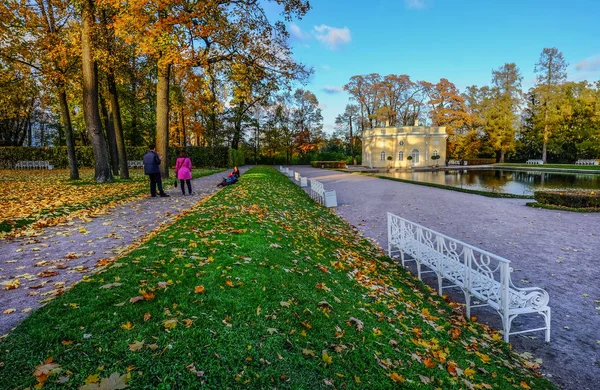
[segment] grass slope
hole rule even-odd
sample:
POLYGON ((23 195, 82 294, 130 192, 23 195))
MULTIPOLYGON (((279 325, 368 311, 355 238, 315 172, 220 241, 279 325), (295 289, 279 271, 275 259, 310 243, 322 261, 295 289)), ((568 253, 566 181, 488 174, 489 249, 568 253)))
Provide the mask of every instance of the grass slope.
POLYGON ((37 384, 34 369, 44 388, 78 388, 87 382, 90 389, 126 380, 131 388, 254 388, 391 388, 554 389, 552 384, 525 368, 526 363, 503 342, 498 334, 464 319, 456 304, 449 304, 418 281, 326 209, 313 203, 302 190, 271 168, 254 168, 241 177, 240 183, 223 190, 139 248, 34 313, 0 344, 0 388, 21 388, 37 384))

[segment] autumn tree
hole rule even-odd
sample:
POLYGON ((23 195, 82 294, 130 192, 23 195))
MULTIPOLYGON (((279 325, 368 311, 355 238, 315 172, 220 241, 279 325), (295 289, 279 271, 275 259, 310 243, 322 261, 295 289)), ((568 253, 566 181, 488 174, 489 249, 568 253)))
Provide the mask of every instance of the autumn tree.
POLYGON ((301 155, 306 155, 310 152, 317 149, 324 140, 322 129, 323 125, 323 119, 321 109, 318 100, 314 94, 308 90, 298 89, 293 93, 293 104, 292 119, 294 131, 294 142, 301 155))
POLYGON ((93 0, 83 0, 81 5, 82 13, 81 45, 82 49, 83 105, 84 116, 87 132, 89 136, 94 156, 95 164, 95 181, 99 183, 112 182, 113 178, 109 163, 108 153, 103 131, 99 110, 97 66, 93 54, 94 44, 94 31, 96 26, 95 17, 96 8, 93 0))
POLYGON ((2 44, 0 51, 0 56, 4 61, 21 63, 30 67, 40 76, 43 81, 53 86, 60 105, 60 112, 65 136, 71 179, 79 179, 79 173, 75 153, 75 143, 67 92, 69 80, 77 69, 79 50, 76 45, 78 39, 76 34, 79 30, 78 22, 74 19, 75 11, 71 3, 63 0, 41 0, 29 1, 5 0, 0 8, 0 40, 2 44))
POLYGON ((355 146, 356 138, 354 130, 356 123, 359 123, 360 116, 359 113, 359 107, 356 105, 347 104, 344 113, 337 116, 335 120, 336 128, 341 131, 344 135, 347 135, 351 157, 354 165, 358 164, 357 163, 355 155, 355 146))
MULTIPOLYGON (((220 63, 238 63, 279 70, 283 69, 282 59, 286 57, 281 51, 281 47, 286 47, 287 32, 283 23, 279 21, 272 23, 268 20, 262 4, 254 0, 240 0, 235 2, 224 0, 203 2, 194 0, 175 1, 171 0, 163 1, 147 0, 142 3, 130 0, 123 1, 107 0, 120 13, 115 23, 119 34, 133 42, 138 42, 141 51, 153 57, 157 64, 156 120, 157 126, 156 141, 159 154, 166 156, 168 141, 169 86, 171 69, 173 65, 196 67, 211 74, 212 81, 218 80, 213 65, 220 63)), ((282 8, 282 16, 287 20, 304 15, 310 7, 307 1, 299 0, 275 0, 282 8)), ((168 177, 167 162, 165 157, 161 166, 162 175, 168 177)))
POLYGON ((467 112, 464 99, 455 85, 446 79, 441 79, 438 83, 426 89, 430 100, 428 102, 431 108, 429 113, 433 126, 445 126, 448 136, 447 145, 448 155, 453 156, 455 152, 457 141, 465 132, 465 128, 469 125, 471 118, 467 112))
POLYGON ((558 118, 558 114, 556 100, 558 96, 558 88, 566 79, 567 75, 566 71, 567 65, 562 53, 556 48, 544 48, 534 69, 537 74, 536 87, 543 109, 542 152, 542 159, 546 164, 547 160, 547 149, 549 140, 556 125, 558 118))

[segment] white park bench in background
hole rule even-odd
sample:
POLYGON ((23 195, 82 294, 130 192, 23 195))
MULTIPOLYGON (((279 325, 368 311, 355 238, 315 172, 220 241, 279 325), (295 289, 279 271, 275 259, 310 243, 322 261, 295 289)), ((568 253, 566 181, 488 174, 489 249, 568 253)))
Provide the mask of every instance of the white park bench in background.
POLYGON ((126 162, 128 163, 128 168, 144 168, 144 164, 142 160, 134 160, 126 162))
POLYGON ((48 162, 50 161, 20 161, 15 164, 14 168, 17 169, 45 169, 50 170, 54 168, 55 167, 48 162))
POLYGON ((596 159, 580 159, 575 162, 576 165, 592 165, 596 166, 599 165, 598 160, 596 159))
POLYGON ((544 163, 545 162, 541 159, 531 159, 526 161, 526 164, 543 165, 544 163))
POLYGON ((501 315, 504 332, 504 340, 508 343, 510 335, 545 330, 545 341, 550 342, 550 327, 551 311, 548 305, 549 295, 545 290, 536 287, 526 288, 518 288, 513 285, 510 275, 512 271, 510 261, 506 259, 406 220, 388 212, 388 253, 390 257, 399 253, 403 267, 407 261, 415 261, 417 265, 417 273, 420 280, 423 273, 432 272, 436 274, 438 281, 438 291, 440 295, 445 288, 460 287, 465 295, 467 318, 470 318, 470 308, 490 305, 501 315), (544 319, 545 327, 511 332, 511 323, 519 314, 539 313, 544 319), (472 305, 472 297, 485 303, 472 305), (421 271, 422 264, 431 271, 421 271), (452 284, 444 286, 443 279, 447 280, 452 284), (406 254, 411 259, 405 259, 406 254))

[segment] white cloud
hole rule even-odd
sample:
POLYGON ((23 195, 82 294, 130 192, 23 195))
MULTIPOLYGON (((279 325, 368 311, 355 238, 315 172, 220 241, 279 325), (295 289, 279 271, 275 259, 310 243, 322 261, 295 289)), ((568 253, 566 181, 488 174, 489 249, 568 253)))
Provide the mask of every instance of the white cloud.
POLYGON ((289 25, 289 31, 292 37, 302 40, 309 39, 310 35, 303 32, 301 28, 297 25, 293 23, 289 25))
POLYGON ((579 62, 575 65, 575 69, 579 72, 593 72, 600 71, 600 55, 595 56, 589 57, 579 62))
POLYGON ((332 70, 332 67, 328 65, 324 64, 326 65, 322 65, 321 68, 321 69, 325 71, 329 71, 332 70))
POLYGON ((405 6, 409 9, 420 10, 425 8, 426 6, 426 0, 404 0, 405 6))
POLYGON ((329 86, 325 86, 323 89, 324 92, 328 94, 335 94, 343 92, 343 87, 329 86))
POLYGON ((315 35, 318 40, 333 50, 337 49, 340 45, 351 42, 351 36, 350 31, 347 27, 341 28, 337 28, 329 26, 323 24, 319 26, 314 26, 315 35))

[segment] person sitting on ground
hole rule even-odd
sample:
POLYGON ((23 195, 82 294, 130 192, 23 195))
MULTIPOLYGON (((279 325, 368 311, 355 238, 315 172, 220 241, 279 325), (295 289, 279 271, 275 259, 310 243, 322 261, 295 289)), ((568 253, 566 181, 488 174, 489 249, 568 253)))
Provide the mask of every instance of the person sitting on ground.
POLYGON ((235 177, 239 179, 240 175, 240 172, 237 166, 234 166, 232 173, 231 172, 230 176, 232 175, 237 176, 235 177))
POLYGON ((223 187, 237 182, 240 175, 240 174, 239 170, 236 165, 233 170, 227 177, 223 177, 223 181, 216 186, 221 186, 223 187))
POLYGON ((176 162, 175 168, 177 179, 179 179, 182 193, 185 197, 185 188, 184 184, 187 184, 189 195, 193 194, 192 193, 191 181, 192 177, 191 171, 192 167, 192 163, 186 152, 182 150, 176 162))
POLYGON ((143 156, 144 168, 144 173, 149 176, 150 182, 150 189, 152 198, 157 196, 156 189, 157 184, 158 188, 160 197, 169 197, 169 195, 164 192, 162 185, 162 181, 160 169, 160 165, 161 161, 160 156, 156 152, 156 147, 154 144, 150 144, 148 148, 148 152, 143 156))

